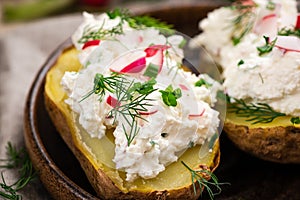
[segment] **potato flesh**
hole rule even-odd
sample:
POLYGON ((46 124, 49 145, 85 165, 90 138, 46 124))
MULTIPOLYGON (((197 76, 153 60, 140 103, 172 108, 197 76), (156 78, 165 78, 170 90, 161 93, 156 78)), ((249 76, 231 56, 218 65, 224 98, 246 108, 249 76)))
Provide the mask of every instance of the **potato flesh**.
POLYGON ((64 52, 59 58, 57 62, 48 73, 46 81, 45 91, 49 98, 53 101, 66 117, 75 144, 88 159, 95 169, 100 169, 105 172, 116 185, 120 189, 124 192, 127 192, 133 190, 137 190, 146 192, 155 190, 159 191, 164 190, 169 190, 191 186, 191 176, 189 171, 184 167, 180 161, 182 160, 192 168, 197 168, 201 164, 206 165, 210 167, 214 167, 215 158, 219 150, 219 144, 216 145, 211 153, 208 153, 206 157, 200 159, 198 155, 200 146, 188 149, 181 157, 178 162, 169 165, 166 170, 160 173, 156 178, 150 179, 145 179, 139 178, 132 182, 125 182, 125 173, 117 170, 113 168, 114 164, 111 159, 114 157, 114 145, 112 141, 106 137, 100 140, 96 138, 91 138, 90 135, 81 128, 76 121, 76 114, 74 114, 64 102, 67 96, 60 84, 62 76, 63 76, 65 71, 78 71, 81 67, 77 57, 77 50, 71 48, 64 51, 64 52))
MULTIPOLYGON (((238 117, 235 113, 227 113, 226 116, 226 122, 232 123, 238 125, 242 125, 246 126, 250 128, 269 128, 277 126, 287 127, 289 126, 293 126, 293 125, 290 120, 291 118, 291 116, 284 116, 276 118, 271 122, 269 123, 263 123, 251 124, 254 123, 250 121, 246 121, 247 118, 242 117, 238 117)), ((300 128, 300 124, 295 124, 294 126, 300 128)))

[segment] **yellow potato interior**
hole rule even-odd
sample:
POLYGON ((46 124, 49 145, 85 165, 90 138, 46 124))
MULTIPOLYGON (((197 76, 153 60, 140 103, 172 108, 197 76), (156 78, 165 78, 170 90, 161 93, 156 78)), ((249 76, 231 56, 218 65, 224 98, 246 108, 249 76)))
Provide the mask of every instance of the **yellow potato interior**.
POLYGON ((300 125, 298 124, 293 125, 290 120, 291 118, 291 116, 284 116, 276 118, 270 123, 264 123, 252 124, 252 122, 250 121, 246 121, 247 118, 242 117, 238 117, 235 113, 228 113, 227 111, 226 118, 226 122, 232 123, 238 125, 242 125, 246 126, 250 128, 259 128, 259 127, 263 128, 267 128, 279 126, 287 127, 290 126, 300 127, 300 125))

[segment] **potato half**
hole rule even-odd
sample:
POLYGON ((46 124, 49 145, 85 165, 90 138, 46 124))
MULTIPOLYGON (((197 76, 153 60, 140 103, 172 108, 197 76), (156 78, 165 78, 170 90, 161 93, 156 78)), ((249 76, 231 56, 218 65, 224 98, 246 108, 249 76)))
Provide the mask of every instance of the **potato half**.
POLYGON ((277 117, 273 122, 264 124, 251 124, 251 122, 245 120, 245 118, 239 117, 233 113, 227 113, 226 120, 224 126, 224 130, 231 141, 244 151, 249 153, 259 158, 270 161, 274 162, 285 163, 300 163, 300 125, 295 125, 291 124, 290 120, 291 116, 277 117))
POLYGON ((106 199, 197 199, 201 192, 198 185, 196 195, 194 192, 193 185, 191 181, 191 174, 181 162, 182 160, 190 167, 194 169, 199 169, 199 165, 205 165, 213 172, 218 165, 220 158, 219 143, 217 142, 212 151, 205 158, 201 159, 198 156, 200 145, 189 149, 180 157, 179 161, 168 166, 166 170, 153 179, 138 179, 131 183, 125 181, 125 173, 109 167, 103 163, 103 159, 112 161, 113 155, 113 137, 106 137, 100 140, 95 138, 91 138, 80 126, 76 120, 76 116, 64 102, 67 96, 60 84, 63 75, 65 71, 78 71, 81 67, 77 57, 78 52, 75 48, 70 47, 61 54, 56 63, 47 74, 45 88, 45 102, 47 110, 55 126, 63 139, 79 161, 91 184, 99 196, 106 199))

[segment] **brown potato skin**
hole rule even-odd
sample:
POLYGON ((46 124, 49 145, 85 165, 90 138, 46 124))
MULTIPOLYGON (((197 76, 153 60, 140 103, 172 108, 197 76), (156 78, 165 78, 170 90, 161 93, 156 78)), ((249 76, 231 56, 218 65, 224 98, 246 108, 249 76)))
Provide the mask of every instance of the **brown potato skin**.
MULTIPOLYGON (((160 191, 142 192, 137 190, 126 193, 123 193, 109 178, 101 169, 96 170, 93 166, 85 156, 76 146, 72 138, 72 134, 67 124, 67 121, 65 116, 52 100, 45 94, 45 102, 46 108, 50 117, 59 133, 65 142, 71 150, 80 163, 81 167, 85 172, 91 184, 100 198, 107 199, 132 199, 143 200, 147 199, 152 200, 179 199, 177 200, 186 199, 198 199, 201 193, 199 188, 197 185, 197 194, 195 195, 192 184, 188 187, 166 191, 160 191)), ((215 158, 214 164, 212 168, 211 166, 211 171, 214 171, 217 167, 220 161, 220 150, 215 158)))
POLYGON ((224 130, 231 141, 240 149, 253 155, 264 160, 281 163, 300 163, 300 128, 292 126, 285 127, 281 126, 276 126, 268 128, 253 128, 243 125, 238 125, 231 122, 225 122, 224 126, 224 130))

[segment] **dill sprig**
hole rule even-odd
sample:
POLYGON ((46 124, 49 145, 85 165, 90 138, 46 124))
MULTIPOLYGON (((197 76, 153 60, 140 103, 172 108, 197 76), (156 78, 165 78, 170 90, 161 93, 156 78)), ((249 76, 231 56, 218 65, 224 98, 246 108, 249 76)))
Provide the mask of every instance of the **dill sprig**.
POLYGON ((85 43, 91 40, 97 40, 108 39, 114 35, 123 34, 123 25, 122 27, 123 22, 122 21, 115 26, 110 29, 104 29, 105 20, 102 24, 97 30, 93 30, 96 29, 92 26, 86 26, 84 29, 82 37, 78 40, 78 43, 85 43))
POLYGON ((153 78, 143 83, 139 82, 130 81, 123 75, 118 73, 114 73, 110 76, 105 77, 101 74, 97 73, 95 76, 93 89, 85 95, 83 97, 80 102, 86 99, 93 94, 99 95, 99 101, 102 101, 105 94, 109 92, 116 95, 116 100, 117 102, 109 112, 107 118, 114 118, 114 123, 116 123, 116 119, 121 116, 127 124, 122 124, 123 129, 129 146, 139 131, 137 120, 139 119, 146 120, 141 116, 140 112, 147 112, 149 107, 153 105, 149 102, 154 101, 147 96, 156 90, 153 86, 156 84, 156 80, 153 78), (130 129, 128 133, 125 125, 128 125, 130 129))
POLYGON ((124 9, 117 8, 107 13, 110 19, 115 19, 116 17, 120 17, 121 19, 121 21, 125 21, 128 22, 128 23, 131 28, 138 29, 143 29, 146 27, 153 27, 160 30, 161 31, 166 31, 166 33, 173 33, 172 26, 173 28, 173 26, 157 19, 149 16, 143 15, 145 16, 133 16, 128 10, 124 9))
POLYGON ((19 194, 17 192, 25 187, 28 183, 34 179, 36 175, 31 162, 29 156, 25 150, 24 148, 19 149, 19 150, 15 147, 9 142, 7 143, 6 149, 7 159, 1 159, 0 162, 5 162, 5 164, 0 166, 0 168, 4 168, 8 169, 19 168, 19 174, 20 176, 18 180, 12 184, 7 184, 5 179, 4 177, 4 173, 5 172, 1 171, 0 194, 0 198, 1 197, 5 199, 17 200, 22 199, 22 196, 19 194))
POLYGON ((81 43, 85 43, 88 41, 92 40, 96 40, 107 39, 115 35, 119 35, 124 33, 123 26, 123 25, 126 21, 130 27, 136 29, 143 29, 147 27, 151 27, 155 28, 159 30, 163 33, 170 34, 174 32, 172 29, 172 25, 171 25, 149 16, 132 16, 128 10, 117 8, 113 10, 106 13, 110 19, 115 19, 118 17, 120 18, 120 22, 116 25, 109 29, 104 29, 105 21, 103 21, 103 24, 96 30, 95 31, 95 27, 85 27, 82 37, 80 38, 78 42, 81 43))
POLYGON ((239 14, 237 17, 236 16, 232 22, 234 26, 234 29, 232 35, 232 41, 234 45, 235 45, 239 44, 241 40, 245 35, 251 31, 254 25, 256 16, 254 12, 253 13, 253 8, 257 6, 255 4, 251 5, 243 5, 242 1, 236 1, 231 7, 231 9, 236 10, 240 13, 239 14))
POLYGON ((227 184, 229 183, 220 183, 218 182, 218 178, 205 166, 200 166, 200 169, 195 170, 189 167, 185 162, 181 161, 182 164, 190 171, 191 175, 191 179, 193 186, 194 193, 196 196, 197 191, 196 187, 197 187, 196 183, 200 189, 202 195, 203 190, 206 189, 210 197, 210 199, 213 199, 215 195, 216 195, 220 194, 222 190, 220 186, 220 185, 227 184), (214 191, 210 188, 212 187, 216 188, 216 192, 212 192, 214 191))
POLYGON ((143 83, 131 81, 128 85, 126 81, 122 79, 117 85, 116 88, 115 93, 118 103, 108 114, 109 117, 114 117, 114 120, 119 117, 122 117, 131 130, 127 131, 126 129, 126 125, 122 123, 123 130, 125 134, 127 141, 127 145, 129 146, 139 132, 139 128, 137 122, 138 118, 146 121, 146 119, 142 117, 141 112, 147 112, 149 107, 154 106, 150 102, 154 100, 147 97, 153 92, 157 90, 153 88, 153 87, 156 82, 153 78, 148 81, 143 83))
POLYGON ((300 29, 290 29, 286 27, 283 28, 278 31, 278 35, 287 36, 296 36, 300 38, 300 29))
POLYGON ((105 77, 101 74, 97 73, 94 78, 94 86, 92 90, 90 91, 85 95, 82 98, 79 102, 80 102, 86 99, 92 95, 92 94, 96 94, 99 96, 99 100, 102 101, 104 94, 105 96, 106 91, 113 93, 116 89, 117 85, 122 81, 124 84, 125 78, 120 74, 116 73, 112 73, 112 75, 110 76, 105 77))
POLYGON ((278 112, 272 109, 268 104, 262 103, 246 103, 244 100, 240 99, 235 99, 234 97, 234 103, 229 103, 228 110, 231 113, 235 113, 238 117, 249 118, 245 120, 248 121, 252 122, 252 124, 264 123, 268 123, 272 122, 275 118, 283 116, 286 116, 286 114, 278 112))

